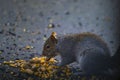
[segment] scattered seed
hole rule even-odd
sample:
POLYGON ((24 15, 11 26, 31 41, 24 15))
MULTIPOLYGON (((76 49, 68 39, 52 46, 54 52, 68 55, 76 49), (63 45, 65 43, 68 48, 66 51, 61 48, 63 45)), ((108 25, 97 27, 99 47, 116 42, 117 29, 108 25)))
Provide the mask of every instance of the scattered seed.
POLYGON ((43 37, 43 40, 46 41, 48 39, 45 37, 43 37))
POLYGON ((55 28, 55 25, 52 23, 51 22, 48 26, 48 28, 55 28))
MULTIPOLYGON (((57 74, 57 70, 59 67, 54 65, 57 61, 53 58, 52 58, 49 60, 47 60, 47 57, 39 57, 41 58, 37 57, 35 57, 33 58, 28 61, 22 60, 8 61, 4 61, 3 63, 12 67, 16 67, 20 69, 21 72, 29 74, 34 74, 32 75, 39 76, 41 78, 50 78, 54 76, 57 76, 57 78, 60 77, 55 74, 57 74)), ((69 69, 69 67, 65 66, 67 67, 61 68, 65 71, 63 73, 62 71, 62 76, 70 76, 71 74, 69 73, 71 73, 69 69)), ((32 80, 32 78, 27 78, 30 80, 32 80)), ((11 74, 14 74, 14 72, 11 72, 11 74)))
POLYGON ((0 54, 2 54, 2 51, 0 51, 0 54))
POLYGON ((24 28, 23 31, 24 32, 28 31, 24 28))
POLYGON ((33 49, 35 47, 28 45, 24 47, 26 48, 24 49, 33 49))

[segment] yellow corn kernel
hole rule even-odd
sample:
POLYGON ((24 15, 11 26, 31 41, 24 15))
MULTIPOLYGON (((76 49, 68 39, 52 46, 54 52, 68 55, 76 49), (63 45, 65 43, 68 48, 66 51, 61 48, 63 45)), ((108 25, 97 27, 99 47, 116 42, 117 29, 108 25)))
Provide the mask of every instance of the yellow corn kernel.
POLYGON ((45 67, 41 67, 41 69, 40 67, 41 71, 46 71, 45 67))
POLYGON ((33 74, 33 71, 30 69, 25 69, 25 73, 26 72, 30 74, 33 74))
POLYGON ((53 63, 58 62, 53 58, 52 58, 48 61, 51 63, 53 63))

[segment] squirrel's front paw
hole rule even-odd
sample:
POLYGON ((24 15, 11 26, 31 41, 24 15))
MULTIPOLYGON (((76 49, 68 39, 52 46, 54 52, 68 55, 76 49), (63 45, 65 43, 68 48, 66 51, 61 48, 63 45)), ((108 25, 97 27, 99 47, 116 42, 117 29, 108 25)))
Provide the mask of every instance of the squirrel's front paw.
POLYGON ((61 65, 61 63, 59 62, 57 63, 55 63, 55 65, 60 67, 61 65))

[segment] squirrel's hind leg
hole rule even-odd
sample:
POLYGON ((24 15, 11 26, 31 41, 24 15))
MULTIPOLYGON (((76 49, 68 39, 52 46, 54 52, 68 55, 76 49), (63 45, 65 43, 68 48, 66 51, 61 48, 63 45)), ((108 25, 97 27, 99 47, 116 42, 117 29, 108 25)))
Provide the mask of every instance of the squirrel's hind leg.
POLYGON ((108 63, 109 59, 109 56, 105 55, 105 53, 103 49, 99 48, 90 48, 92 49, 87 49, 82 52, 84 53, 80 53, 84 55, 80 55, 78 58, 77 56, 77 62, 79 62, 80 68, 80 69, 88 74, 99 74, 100 73, 101 75, 102 71, 103 71, 107 69, 108 67, 106 66, 110 63, 108 63))

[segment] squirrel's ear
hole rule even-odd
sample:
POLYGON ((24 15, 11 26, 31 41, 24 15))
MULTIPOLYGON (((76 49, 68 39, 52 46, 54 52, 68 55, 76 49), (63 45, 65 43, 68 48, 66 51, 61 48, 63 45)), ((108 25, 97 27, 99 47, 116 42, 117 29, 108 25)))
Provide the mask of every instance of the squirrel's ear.
POLYGON ((51 35, 55 37, 56 39, 57 37, 57 33, 56 32, 52 32, 51 35))
POLYGON ((57 43, 57 35, 56 37, 57 33, 56 32, 52 32, 50 37, 53 42, 57 43))

